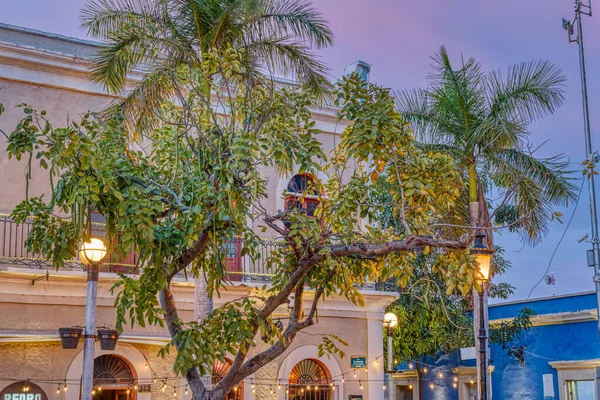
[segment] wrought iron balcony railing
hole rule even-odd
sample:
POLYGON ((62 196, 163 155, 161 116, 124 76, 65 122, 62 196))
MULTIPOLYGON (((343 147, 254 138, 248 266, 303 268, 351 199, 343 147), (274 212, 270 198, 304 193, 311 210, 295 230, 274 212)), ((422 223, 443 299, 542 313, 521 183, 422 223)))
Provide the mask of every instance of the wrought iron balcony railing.
MULTIPOLYGON (((32 253, 25 244, 31 229, 31 220, 19 225, 7 214, 0 214, 0 265, 16 265, 31 269, 46 270, 52 267, 52 261, 47 259, 41 254, 32 253)), ((254 261, 249 255, 241 256, 242 244, 242 239, 234 239, 226 242, 226 264, 229 280, 233 282, 267 282, 271 280, 273 275, 272 271, 268 269, 266 261, 272 252, 282 245, 279 241, 265 239, 258 249, 260 257, 254 261)), ((139 262, 138 256, 134 251, 120 258, 115 262, 108 262, 101 265, 100 271, 129 274, 139 274, 142 267, 139 262)), ((362 288, 383 291, 397 291, 396 285, 392 282, 373 282, 362 286, 362 288)), ((66 261, 63 269, 68 270, 83 271, 83 265, 78 258, 66 261)), ((104 225, 100 223, 94 223, 94 231, 101 232, 104 225)))

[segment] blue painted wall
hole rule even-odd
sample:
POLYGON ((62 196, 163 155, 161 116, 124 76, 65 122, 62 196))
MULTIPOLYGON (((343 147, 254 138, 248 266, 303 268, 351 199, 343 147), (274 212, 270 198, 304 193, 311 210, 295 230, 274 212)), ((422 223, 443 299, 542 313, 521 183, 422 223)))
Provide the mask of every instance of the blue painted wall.
MULTIPOLYGON (((520 340, 520 344, 525 346, 525 363, 524 368, 508 357, 505 350, 494 344, 490 349, 492 362, 495 368, 492 377, 493 398, 499 400, 529 400, 552 399, 558 400, 559 392, 557 372, 548 363, 552 361, 583 360, 600 358, 600 342, 598 338, 597 322, 589 322, 567 323, 532 327, 520 340), (554 397, 543 397, 542 375, 553 374, 554 397)), ((490 320, 514 317, 524 306, 533 309, 538 316, 550 314, 564 314, 596 308, 595 294, 591 293, 579 294, 519 302, 501 303, 490 306, 489 311, 490 320)), ((454 400, 458 398, 457 391, 452 385, 452 368, 458 366, 475 366, 475 360, 459 360, 458 354, 443 356, 436 360, 428 360, 430 367, 425 377, 425 400, 454 400), (440 370, 445 379, 438 379, 440 370), (434 383, 434 389, 430 389, 429 383, 434 383)), ((398 369, 407 369, 407 364, 399 365, 398 369)))

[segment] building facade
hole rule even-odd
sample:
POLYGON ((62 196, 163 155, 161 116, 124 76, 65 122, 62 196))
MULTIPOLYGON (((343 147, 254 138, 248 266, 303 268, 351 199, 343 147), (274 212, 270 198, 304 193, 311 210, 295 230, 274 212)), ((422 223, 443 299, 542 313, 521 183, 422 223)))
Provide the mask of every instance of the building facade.
MULTIPOLYGON (((492 398, 502 400, 596 400, 596 367, 600 367, 600 345, 595 292, 589 292, 489 305, 490 324, 506 319, 514 318, 520 310, 526 307, 536 311, 536 316, 532 318, 533 326, 519 340, 518 345, 523 346, 525 361, 523 366, 507 355, 507 351, 496 345, 490 345, 492 398)), ((472 400, 477 398, 475 348, 467 348, 453 354, 429 360, 426 372, 420 382, 410 363, 402 363, 393 377, 396 388, 396 400, 419 400, 419 390, 424 391, 424 399, 472 400)))
MULTIPOLYGON (((60 327, 83 326, 85 321, 86 275, 78 261, 74 260, 58 271, 38 255, 28 253, 24 245, 29 224, 15 225, 8 213, 25 197, 25 161, 7 160, 6 137, 0 136, 0 275, 0 396, 7 400, 74 400, 79 398, 83 358, 82 340, 76 349, 63 349, 58 333, 60 327)), ((328 299, 319 306, 319 323, 299 335, 283 355, 247 379, 229 395, 229 399, 273 399, 302 398, 318 400, 365 399, 382 399, 383 374, 382 320, 385 307, 395 298, 394 294, 366 287, 361 289, 366 307, 357 307, 341 297, 328 299), (317 348, 322 333, 337 335, 350 343, 344 350, 347 356, 319 357, 317 348), (368 367, 358 370, 356 379, 352 377, 351 358, 364 359, 368 367)), ((101 86, 89 80, 90 59, 98 50, 101 44, 0 24, 0 100, 5 110, 0 119, 0 129, 9 134, 23 114, 17 104, 26 103, 39 110, 45 110, 54 124, 59 125, 88 111, 100 111, 118 98, 107 94, 101 86)), ((122 333, 115 350, 103 350, 96 343, 95 360, 95 395, 98 400, 192 398, 185 381, 174 375, 172 368, 173 355, 157 356, 159 351, 169 340, 168 331, 158 326, 136 326, 122 333)), ((269 274, 261 265, 241 256, 234 240, 227 262, 234 281, 215 300, 215 306, 251 294, 254 288, 269 282, 269 274)), ((115 324, 114 296, 110 289, 119 279, 116 272, 136 274, 134 254, 116 263, 102 267, 98 287, 97 325, 113 328, 115 324)), ((326 152, 333 147, 335 138, 344 127, 336 122, 335 110, 325 107, 314 112, 313 117, 323 133, 320 137, 326 152)), ((181 319, 191 321, 194 314, 194 281, 178 277, 173 286, 181 319)), ((282 193, 296 177, 278 175, 265 169, 264 174, 269 177, 267 206, 275 210, 286 207, 282 193)), ((47 175, 34 169, 28 190, 31 196, 48 192, 47 175)), ((212 373, 214 381, 227 372, 228 363, 215 363, 212 373)), ((133 73, 127 79, 131 86, 141 75, 133 73)), ((281 309, 275 316, 287 317, 287 310, 281 309)), ((265 240, 265 252, 271 245, 265 240)), ((310 202, 299 206, 310 208, 310 202)))

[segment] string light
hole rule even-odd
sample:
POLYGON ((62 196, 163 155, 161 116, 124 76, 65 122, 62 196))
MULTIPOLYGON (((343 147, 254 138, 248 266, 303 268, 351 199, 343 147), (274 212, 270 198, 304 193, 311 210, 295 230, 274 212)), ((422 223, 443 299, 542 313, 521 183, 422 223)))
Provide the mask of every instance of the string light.
MULTIPOLYGON (((188 385, 186 385, 185 392, 186 397, 188 394, 188 385)), ((237 390, 237 386, 233 389, 236 390, 237 390)))
POLYGON ((177 392, 175 388, 174 387, 173 397, 177 397, 177 392))
POLYGON ((430 387, 433 391, 434 387, 434 384, 432 383, 431 382, 430 387))
POLYGON ((137 391, 138 390, 138 386, 136 383, 133 388, 133 389, 137 391))
POLYGON ((100 385, 98 385, 97 389, 100 393, 102 390, 102 386, 100 385))
POLYGON ((163 381, 162 392, 165 392, 167 387, 166 382, 167 381, 163 381))
POLYGON ((457 388, 457 384, 455 383, 453 383, 453 387, 456 388, 457 388))
POLYGON ((385 392, 386 389, 386 387, 385 383, 383 383, 382 388, 385 392))
POLYGON ((153 380, 154 383, 157 383, 157 379, 156 376, 153 380))
POLYGON ((368 368, 366 365, 365 367, 365 371, 367 374, 368 370, 368 368))
POLYGON ((412 384, 410 384, 409 387, 410 390, 414 389, 413 388, 412 384))
POLYGON ((56 394, 60 394, 60 386, 61 386, 59 382, 56 392, 56 394))
POLYGON ((94 388, 92 391, 92 395, 93 397, 96 393, 96 391, 94 388))
POLYGON ((359 380, 360 389, 363 390, 364 388, 361 381, 359 380))
POLYGON ((425 373, 427 373, 427 369, 425 366, 423 369, 424 374, 425 373))
POLYGON ((459 378, 455 377, 453 378, 454 382, 457 382, 459 380, 457 379, 459 378))
POLYGON ((474 384, 474 380, 472 378, 470 381, 471 384, 474 384))
POLYGON ((336 387, 334 386, 332 386, 332 391, 335 391, 336 387))
POLYGON ((309 385, 307 385, 306 389, 309 390, 311 389, 311 386, 309 385))
POLYGON ((130 392, 130 388, 127 388, 126 393, 129 394, 130 392))
POLYGON ((67 385, 66 380, 64 382, 63 391, 66 392, 68 391, 68 389, 67 385))
POLYGON ((279 383, 278 386, 278 390, 281 390, 281 383, 279 383))
POLYGON ((345 381, 345 377, 343 373, 342 375, 342 383, 346 382, 345 381))
POLYGON ((148 363, 146 361, 145 365, 145 369, 148 369, 149 367, 148 363))
POLYGON ((408 364, 409 369, 413 369, 413 364, 411 363, 408 364))
POLYGON ((353 373, 353 377, 356 378, 356 371, 354 368, 353 373))
POLYGON ((439 374, 439 378, 443 378, 443 374, 441 371, 439 374))

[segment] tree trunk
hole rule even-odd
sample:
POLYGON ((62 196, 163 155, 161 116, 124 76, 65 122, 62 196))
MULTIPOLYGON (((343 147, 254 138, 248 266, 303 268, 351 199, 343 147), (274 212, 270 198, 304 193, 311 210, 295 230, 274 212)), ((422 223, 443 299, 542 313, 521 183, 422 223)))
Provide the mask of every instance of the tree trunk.
MULTIPOLYGON (((211 313, 214 307, 213 300, 208 295, 208 284, 201 270, 198 277, 195 281, 194 312, 194 320, 199 323, 211 313)), ((208 374, 202 377, 202 379, 206 388, 210 389, 212 385, 210 370, 208 374)))

